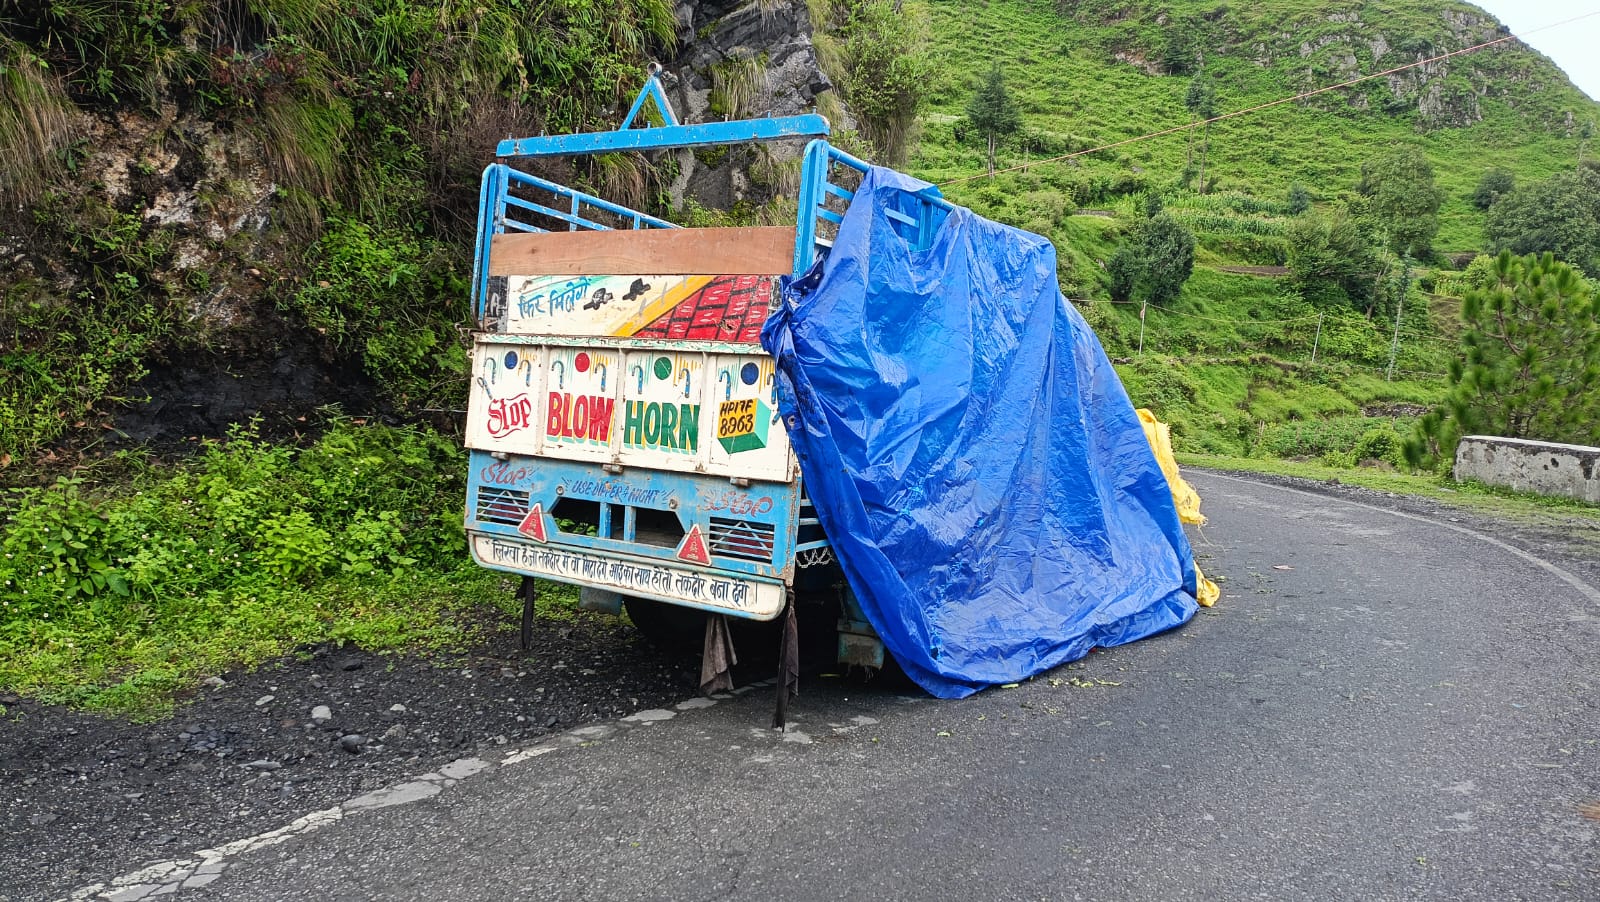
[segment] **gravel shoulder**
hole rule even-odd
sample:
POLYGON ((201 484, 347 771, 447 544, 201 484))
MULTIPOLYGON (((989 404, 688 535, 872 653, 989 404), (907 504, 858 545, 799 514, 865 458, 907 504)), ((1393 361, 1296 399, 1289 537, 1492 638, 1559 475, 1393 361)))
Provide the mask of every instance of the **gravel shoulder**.
POLYGON ((82 713, 12 697, 0 697, 0 863, 0 900, 42 898, 155 859, 252 834, 484 748, 531 741, 585 724, 680 700, 695 692, 697 664, 663 655, 617 618, 580 613, 572 620, 540 621, 529 653, 519 650, 515 622, 486 611, 482 643, 461 653, 431 655, 376 655, 357 648, 324 646, 303 649, 252 671, 221 674, 205 684, 169 718, 147 723, 82 713))

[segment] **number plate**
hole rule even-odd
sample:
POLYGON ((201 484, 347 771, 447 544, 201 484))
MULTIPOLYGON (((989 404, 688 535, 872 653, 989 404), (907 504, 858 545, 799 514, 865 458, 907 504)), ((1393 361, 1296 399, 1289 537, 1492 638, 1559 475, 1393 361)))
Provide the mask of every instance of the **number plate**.
POLYGON ((757 620, 771 620, 781 612, 785 600, 782 585, 654 562, 642 562, 565 548, 478 534, 473 534, 472 551, 480 564, 496 569, 552 578, 558 581, 606 589, 624 594, 683 604, 757 620))

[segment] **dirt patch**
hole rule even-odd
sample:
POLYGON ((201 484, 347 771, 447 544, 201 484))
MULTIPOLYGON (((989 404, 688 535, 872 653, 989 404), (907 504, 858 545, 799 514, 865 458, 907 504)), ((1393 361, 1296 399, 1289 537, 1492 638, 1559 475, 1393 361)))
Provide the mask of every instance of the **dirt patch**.
POLYGON ((231 426, 260 418, 260 435, 269 440, 292 440, 313 429, 316 410, 336 405, 341 413, 352 416, 382 416, 388 409, 378 401, 376 388, 356 366, 326 362, 306 343, 285 342, 252 357, 217 356, 160 365, 127 393, 133 400, 111 413, 107 444, 112 448, 137 446, 160 452, 177 450, 203 439, 224 437, 231 426))
POLYGON ((1281 266, 1220 266, 1215 267, 1218 271, 1236 274, 1254 275, 1268 277, 1279 277, 1287 275, 1289 271, 1287 267, 1281 266))
POLYGON ((60 898, 77 886, 114 877, 148 863, 254 834, 458 758, 683 699, 695 694, 699 662, 659 653, 625 622, 598 614, 538 623, 533 650, 522 653, 510 618, 485 611, 489 640, 463 654, 379 656, 355 648, 313 647, 249 672, 227 673, 205 685, 171 718, 143 725, 0 696, 0 784, 6 787, 0 822, 0 900, 60 898))
POLYGON ((1419 417, 1429 412, 1432 408, 1428 406, 1402 402, 1366 404, 1362 409, 1363 416, 1375 418, 1392 418, 1419 417))

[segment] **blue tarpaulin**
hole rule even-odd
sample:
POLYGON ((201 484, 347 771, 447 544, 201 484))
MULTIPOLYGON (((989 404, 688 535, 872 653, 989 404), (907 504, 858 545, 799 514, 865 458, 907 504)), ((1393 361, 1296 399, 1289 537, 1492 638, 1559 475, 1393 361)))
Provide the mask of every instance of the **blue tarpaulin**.
POLYGON ((1013 682, 1086 654, 1094 647, 1124 644, 1185 623, 1196 611, 1196 567, 1169 489, 1131 404, 1095 335, 1058 289, 1055 250, 1047 240, 955 208, 924 250, 915 249, 896 232, 888 213, 930 185, 886 169, 871 169, 854 196, 825 261, 785 287, 784 301, 765 325, 763 343, 778 362, 780 407, 817 512, 867 618, 909 677, 938 697, 962 697, 986 686, 1013 682))

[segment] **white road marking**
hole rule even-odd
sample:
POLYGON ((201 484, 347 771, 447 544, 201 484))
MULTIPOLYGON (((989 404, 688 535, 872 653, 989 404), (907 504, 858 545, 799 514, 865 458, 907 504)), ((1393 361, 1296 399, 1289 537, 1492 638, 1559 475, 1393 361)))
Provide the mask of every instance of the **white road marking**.
MULTIPOLYGON (((678 712, 661 709, 648 709, 614 721, 579 727, 506 755, 497 764, 478 757, 459 758, 432 772, 354 797, 338 805, 307 814, 281 827, 178 858, 156 862, 110 880, 76 888, 59 902, 135 902, 175 894, 183 889, 203 887, 220 877, 234 859, 247 853, 302 837, 362 812, 418 802, 435 797, 473 775, 519 764, 564 748, 572 748, 606 738, 639 725, 649 725, 672 719, 678 712)), ((717 700, 694 698, 676 706, 684 712, 713 707, 717 700)), ((764 681, 741 688, 746 692, 772 683, 764 681)))
POLYGON ((1389 509, 1365 503, 1262 481, 1208 471, 1201 471, 1196 474, 1202 479, 1213 478, 1239 482, 1304 496, 1319 501, 1328 501, 1373 511, 1441 528, 1472 537, 1502 550, 1553 575, 1596 604, 1600 606, 1600 591, 1569 571, 1503 541, 1468 528, 1418 515, 1389 509))

